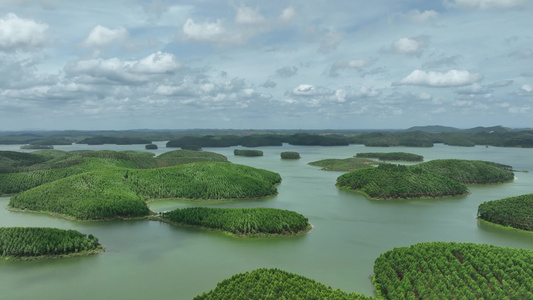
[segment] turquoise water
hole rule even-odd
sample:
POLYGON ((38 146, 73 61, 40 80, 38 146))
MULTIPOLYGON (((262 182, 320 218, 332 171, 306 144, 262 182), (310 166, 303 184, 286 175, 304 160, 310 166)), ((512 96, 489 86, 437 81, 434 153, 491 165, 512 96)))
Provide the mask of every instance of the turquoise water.
MULTIPOLYGON (((497 228, 479 223, 476 219, 477 206, 482 202, 533 192, 533 149, 436 146, 432 148, 370 148, 357 145, 342 147, 304 147, 285 145, 281 147, 261 147, 264 157, 242 157, 233 155, 234 148, 219 148, 203 149, 226 155, 231 162, 278 172, 282 177, 277 196, 262 200, 199 205, 218 207, 272 207, 293 210, 307 216, 314 228, 307 235, 291 238, 241 239, 192 228, 181 228, 153 221, 134 221, 89 223, 68 221, 42 214, 14 213, 0 208, 0 226, 38 226, 74 229, 97 236, 106 247, 106 252, 94 256, 60 260, 25 262, 0 262, 0 299, 189 299, 215 287, 216 283, 234 274, 263 267, 276 267, 312 278, 334 288, 370 295, 374 294, 370 278, 373 272, 373 261, 383 252, 396 247, 431 241, 446 241, 469 242, 533 249, 533 234, 497 228), (325 172, 306 163, 327 158, 348 158, 359 152, 393 152, 401 151, 423 155, 426 160, 449 158, 486 160, 512 165, 515 169, 528 171, 515 173, 516 179, 511 183, 483 186, 469 186, 471 192, 468 196, 440 199, 388 201, 372 201, 358 194, 337 189, 334 182, 341 172, 325 172), (297 151, 302 156, 301 160, 280 160, 281 151, 297 151)), ((144 150, 144 145, 124 146, 107 145, 99 146, 74 145, 55 147, 64 150, 94 149, 127 150, 144 150)), ((189 202, 160 201, 151 203, 151 210, 158 211, 197 205, 189 202)), ((18 146, 0 146, 0 150, 18 150, 18 146)), ((10 198, 0 198, 0 207, 5 207, 10 198)), ((156 153, 168 151, 161 142, 156 153)))

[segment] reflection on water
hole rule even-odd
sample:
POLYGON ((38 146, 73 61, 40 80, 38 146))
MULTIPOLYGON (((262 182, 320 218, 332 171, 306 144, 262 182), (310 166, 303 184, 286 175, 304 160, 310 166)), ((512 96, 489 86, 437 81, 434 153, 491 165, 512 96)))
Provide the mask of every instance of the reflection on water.
MULTIPOLYGON (((241 157, 233 155, 234 147, 205 149, 226 155, 230 161, 280 173, 283 181, 278 187, 278 195, 267 199, 247 201, 233 201, 215 204, 168 200, 149 203, 152 210, 162 211, 198 205, 214 207, 270 207, 294 210, 308 217, 314 229, 306 235, 292 238, 246 239, 229 237, 218 233, 194 228, 182 228, 154 221, 97 222, 93 223, 68 221, 42 214, 15 213, 0 209, 0 226, 41 226, 74 229, 97 236, 106 247, 106 252, 95 256, 61 260, 17 263, 0 261, 0 299, 31 299, 39 295, 39 299, 130 299, 163 298, 190 299, 196 295, 214 288, 217 282, 234 274, 262 267, 276 267, 312 278, 334 288, 373 295, 371 279, 374 261, 379 254, 395 247, 430 241, 446 241, 469 242, 533 249, 533 234, 508 230, 480 223, 476 219, 478 205, 483 202, 533 192, 533 160, 530 159, 533 149, 436 146, 432 148, 366 148, 360 145, 337 147, 303 147, 286 145, 282 147, 261 147, 264 157, 241 157), (336 178, 343 173, 322 171, 306 163, 327 158, 349 158, 360 152, 393 152, 401 151, 423 155, 425 159, 452 158, 486 160, 512 165, 516 169, 530 171, 516 174, 517 180, 506 184, 470 187, 471 193, 465 196, 442 199, 387 201, 372 201, 357 193, 336 189, 335 184, 336 178), (280 160, 280 153, 284 151, 298 151, 303 158, 297 160, 280 160)), ((63 150, 99 149, 145 151, 144 145, 124 146, 107 145, 99 146, 75 145, 56 147, 63 150)), ((158 153, 172 150, 159 143, 158 153)), ((0 206, 5 208, 9 199, 0 197, 0 206)))

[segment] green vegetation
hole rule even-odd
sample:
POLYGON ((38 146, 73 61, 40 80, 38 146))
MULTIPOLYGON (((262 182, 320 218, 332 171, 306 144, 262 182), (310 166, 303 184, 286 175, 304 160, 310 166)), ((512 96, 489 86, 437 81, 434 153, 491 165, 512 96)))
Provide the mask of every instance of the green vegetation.
POLYGON ((286 152, 282 152, 280 156, 281 156, 281 159, 300 159, 300 154, 298 152, 290 151, 284 151, 286 152))
POLYGON ((173 223, 196 226, 219 230, 233 234, 249 236, 280 235, 295 235, 309 230, 311 226, 306 218, 302 215, 292 211, 272 208, 222 208, 192 207, 191 208, 177 209, 163 214, 162 218, 173 223))
POLYGON ((351 171, 363 168, 367 168, 374 165, 378 165, 379 163, 373 160, 366 159, 362 158, 354 157, 353 158, 339 159, 326 159, 309 163, 310 165, 322 167, 322 170, 333 171, 351 171))
POLYGON ((348 293, 338 290, 334 290, 330 287, 303 276, 276 269, 257 269, 252 271, 234 275, 230 278, 222 281, 218 283, 215 289, 197 296, 192 299, 197 300, 239 300, 262 299, 285 299, 298 300, 321 299, 331 299, 346 300, 350 299, 359 300, 367 300, 373 298, 353 293, 348 293))
POLYGON ((143 144, 151 144, 151 141, 143 138, 125 137, 113 137, 99 136, 97 137, 86 138, 77 142, 77 144, 97 145, 110 144, 122 145, 143 144))
POLYGON ((387 147, 396 146, 419 147, 433 147, 434 139, 435 139, 433 135, 429 133, 420 131, 416 131, 412 132, 380 132, 364 133, 359 135, 355 137, 354 143, 359 144, 363 144, 369 147, 387 147))
POLYGON ((468 190, 466 186, 443 176, 428 171, 420 167, 388 164, 381 164, 377 167, 365 168, 357 170, 344 174, 337 178, 337 186, 353 190, 357 190, 372 198, 381 199, 415 198, 432 197, 440 197, 462 195, 466 194, 468 190))
POLYGON ((157 150, 158 148, 159 147, 155 144, 147 144, 146 146, 145 144, 145 149, 150 150, 157 150))
POLYGON ((257 150, 245 150, 235 149, 234 151, 234 155, 239 156, 243 156, 254 157, 263 156, 263 151, 257 150))
POLYGON ((103 251, 103 246, 99 244, 98 239, 91 234, 86 235, 74 230, 65 230, 53 228, 25 227, 2 227, 0 230, 0 259, 36 259, 77 255, 83 255, 97 253, 103 251))
POLYGON ((25 210, 51 212, 69 216, 79 219, 98 219, 127 218, 144 216, 150 213, 145 201, 150 198, 180 198, 209 200, 230 199, 246 199, 263 197, 276 194, 277 190, 275 185, 281 181, 279 174, 268 171, 241 165, 219 162, 199 162, 165 168, 147 169, 143 170, 109 166, 97 171, 86 172, 50 182, 18 194, 10 199, 9 208, 19 210, 25 210))
POLYGON ((440 159, 429 161, 424 163, 418 164, 419 167, 431 172, 444 176, 456 181, 466 184, 489 184, 506 182, 514 180, 514 175, 511 170, 511 166, 504 165, 492 162, 471 160, 449 159, 440 159))
POLYGON ((377 153, 373 152, 369 152, 367 153, 358 153, 357 152, 356 157, 365 158, 376 158, 380 160, 395 161, 423 161, 423 156, 415 154, 408 153, 402 152, 377 153))
POLYGON ((166 167, 201 161, 214 161, 227 162, 227 158, 223 155, 211 152, 205 152, 186 150, 169 151, 157 157, 152 153, 132 151, 82 151, 68 152, 56 150, 36 151, 32 153, 25 153, 9 151, 0 151, 0 195, 18 193, 48 182, 74 175, 110 167, 116 167, 137 168, 141 169, 166 167))
POLYGON ((374 285, 378 295, 386 299, 485 299, 493 300, 510 299, 533 299, 533 251, 522 249, 514 249, 468 243, 458 243, 433 242, 417 244, 409 247, 401 247, 384 253, 376 259, 374 266, 374 285))
POLYGON ((478 210, 478 217, 486 221, 504 226, 507 226, 522 230, 533 231, 533 194, 528 194, 526 195, 516 196, 503 199, 485 202, 479 205, 478 210))

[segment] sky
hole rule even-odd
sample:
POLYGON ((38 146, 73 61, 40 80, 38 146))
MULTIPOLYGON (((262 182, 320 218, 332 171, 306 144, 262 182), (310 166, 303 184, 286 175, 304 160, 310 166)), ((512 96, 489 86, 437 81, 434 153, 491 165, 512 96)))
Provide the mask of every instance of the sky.
POLYGON ((241 0, 111 0, 0 0, 0 131, 33 129, 60 130, 190 129, 195 128, 268 129, 400 129, 424 125, 441 125, 462 128, 499 125, 516 128, 533 127, 533 1, 529 0, 310 0, 261 1, 241 0))

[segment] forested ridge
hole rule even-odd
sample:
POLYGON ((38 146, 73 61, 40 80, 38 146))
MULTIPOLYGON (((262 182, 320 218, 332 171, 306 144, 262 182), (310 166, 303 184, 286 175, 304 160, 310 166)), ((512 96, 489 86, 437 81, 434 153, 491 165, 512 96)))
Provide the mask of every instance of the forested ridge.
POLYGON ((472 160, 450 159, 438 159, 418 164, 417 166, 426 170, 449 178, 465 184, 489 184, 506 182, 514 180, 514 173, 511 171, 512 167, 507 165, 500 164, 492 162, 472 160))
POLYGON ((347 293, 340 290, 335 290, 328 286, 309 278, 299 275, 278 269, 268 269, 264 268, 234 275, 218 283, 215 289, 192 298, 195 300, 229 300, 270 299, 305 300, 321 299, 356 300, 369 300, 374 298, 358 294, 352 293, 347 293))
POLYGON ((212 200, 223 199, 246 199, 263 197, 276 194, 278 189, 274 186, 282 180, 279 174, 246 166, 222 162, 199 162, 163 168, 141 170, 116 167, 110 167, 97 171, 93 171, 66 177, 36 187, 13 196, 10 200, 9 207, 14 209, 51 212, 71 216, 77 219, 105 219, 117 217, 122 217, 126 218, 144 216, 150 213, 146 203, 148 198, 179 198, 212 200))
POLYGON ((464 195, 469 191, 465 185, 445 177, 415 166, 409 166, 389 164, 381 164, 376 167, 365 168, 353 171, 342 175, 337 178, 337 186, 353 190, 357 190, 367 195, 372 198, 383 199, 416 198, 429 197, 438 197, 464 195))
POLYGON ((351 171, 363 168, 367 168, 374 165, 378 165, 379 163, 373 160, 364 158, 356 157, 350 157, 352 158, 340 159, 327 159, 311 162, 308 164, 310 165, 322 167, 322 170, 331 171, 351 171))
POLYGON ((292 211, 272 208, 222 208, 190 207, 192 208, 177 209, 163 214, 162 218, 173 223, 197 226, 215 229, 224 231, 238 235, 256 236, 273 235, 292 235, 304 232, 311 228, 307 218, 302 215, 292 211))
POLYGON ((99 243, 98 239, 91 234, 87 235, 74 230, 67 230, 52 228, 30 227, 0 227, 0 257, 4 259, 8 259, 12 258, 17 259, 37 257, 56 256, 68 255, 75 253, 95 253, 104 249, 99 243))
POLYGON ((477 214, 479 218, 489 222, 505 226, 509 226, 520 230, 533 231, 533 194, 526 194, 528 195, 523 195, 485 202, 479 205, 477 214))
POLYGON ((533 299, 533 251, 522 249, 513 249, 472 243, 438 242, 428 242, 405 247, 395 248, 380 255, 376 260, 374 266, 374 285, 378 295, 386 299, 396 300, 403 299, 485 299, 490 300, 513 299, 533 299))
POLYGON ((357 152, 356 157, 365 158, 376 158, 380 160, 399 161, 423 161, 423 156, 415 154, 402 152, 365 152, 363 153, 358 153, 357 152))

